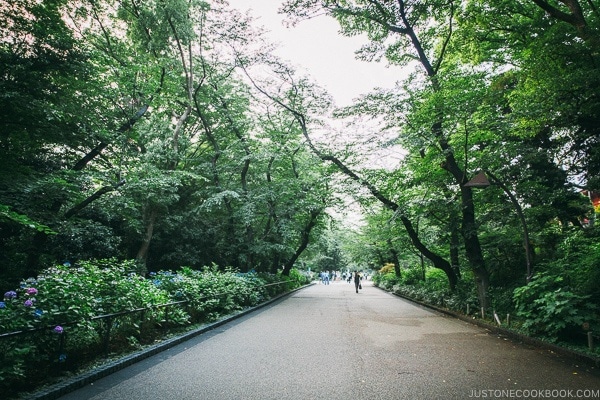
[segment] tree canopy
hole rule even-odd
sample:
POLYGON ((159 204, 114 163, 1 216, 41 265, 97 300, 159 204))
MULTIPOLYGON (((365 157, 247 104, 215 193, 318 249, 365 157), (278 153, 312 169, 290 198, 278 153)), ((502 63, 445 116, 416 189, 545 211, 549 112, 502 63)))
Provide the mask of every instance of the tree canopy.
MULTIPOLYGON (((387 216, 388 224, 402 224, 412 241, 401 246, 407 254, 411 247, 445 272, 452 288, 464 269, 474 278, 481 307, 488 307, 490 286, 522 285, 531 280, 535 271, 542 271, 555 261, 560 243, 578 232, 587 237, 598 237, 594 225, 596 214, 589 196, 597 191, 596 148, 597 133, 594 125, 597 91, 597 10, 593 3, 565 2, 556 3, 507 1, 491 5, 477 1, 463 2, 350 0, 301 1, 287 0, 281 9, 295 23, 324 14, 337 19, 342 35, 366 34, 368 41, 356 54, 364 60, 386 59, 390 64, 407 66, 413 72, 393 87, 365 95, 352 106, 339 113, 346 117, 384 119, 386 128, 397 131, 396 142, 408 153, 394 171, 381 171, 378 177, 361 178, 363 184, 392 215, 387 216), (484 190, 470 180, 482 172, 487 176, 488 189, 484 190)), ((386 239, 378 249, 381 254, 390 244, 386 239)), ((347 171, 347 175, 357 181, 358 171, 347 171)), ((388 261, 398 264, 393 253, 388 252, 388 261)), ((388 239, 393 240, 398 232, 390 232, 388 239)))
POLYGON ((600 299, 600 292, 586 282, 598 276, 596 218, 600 185, 598 11, 594 2, 501 1, 490 4, 480 1, 286 0, 281 7, 281 16, 296 24, 307 18, 335 18, 343 35, 363 34, 367 42, 355 52, 358 58, 404 66, 409 73, 392 87, 369 92, 344 109, 335 109, 328 93, 273 54, 256 21, 220 0, 116 1, 1 1, 3 25, 0 30, 0 282, 7 285, 53 264, 109 257, 137 260, 139 272, 214 264, 248 270, 288 272, 295 264, 330 270, 348 265, 376 269, 390 263, 398 276, 410 265, 430 266, 441 270, 451 291, 469 281, 482 307, 491 305, 490 292, 498 286, 508 290, 527 285, 539 274, 559 275, 569 270, 575 292, 600 299), (335 235, 345 226, 330 213, 352 197, 365 216, 362 226, 335 235), (370 166, 362 134, 381 151, 390 146, 402 148, 402 157, 385 168, 370 166), (364 133, 364 121, 372 121, 378 127, 364 133), (329 123, 335 117, 345 124, 343 130, 329 123), (361 242, 360 250, 347 243, 361 242))

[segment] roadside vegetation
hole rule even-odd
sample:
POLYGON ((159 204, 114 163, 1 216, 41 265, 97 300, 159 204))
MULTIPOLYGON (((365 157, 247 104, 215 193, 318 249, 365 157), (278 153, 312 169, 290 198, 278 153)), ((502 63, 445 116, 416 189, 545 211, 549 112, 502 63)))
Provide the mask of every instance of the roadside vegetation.
POLYGON ((441 271, 428 267, 414 266, 402 270, 402 275, 397 277, 392 264, 387 264, 373 275, 374 284, 385 290, 422 303, 445 309, 514 331, 521 334, 579 352, 600 360, 598 315, 599 309, 595 291, 587 284, 580 285, 568 276, 557 276, 548 271, 537 273, 528 285, 494 286, 490 288, 491 306, 487 309, 480 309, 472 281, 473 277, 466 273, 454 291, 450 291, 446 284, 444 275, 441 271), (588 335, 592 336, 591 343, 588 335))
POLYGON ((176 271, 156 271, 144 277, 134 272, 135 261, 98 260, 49 268, 36 277, 24 280, 18 288, 5 292, 0 305, 0 394, 3 399, 14 398, 19 392, 37 390, 43 385, 66 379, 71 375, 91 369, 112 359, 123 357, 146 347, 257 305, 309 282, 307 277, 294 270, 288 275, 249 272, 240 273, 230 269, 220 270, 215 266, 194 270, 186 267, 176 271))

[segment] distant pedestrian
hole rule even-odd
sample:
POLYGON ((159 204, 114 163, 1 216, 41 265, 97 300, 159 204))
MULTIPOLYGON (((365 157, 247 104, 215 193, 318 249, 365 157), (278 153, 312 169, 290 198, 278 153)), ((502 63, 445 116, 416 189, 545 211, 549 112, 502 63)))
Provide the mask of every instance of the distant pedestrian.
POLYGON ((361 283, 360 282, 361 278, 358 272, 356 271, 355 270, 354 277, 354 281, 356 293, 360 292, 359 291, 359 287, 361 287, 361 283))

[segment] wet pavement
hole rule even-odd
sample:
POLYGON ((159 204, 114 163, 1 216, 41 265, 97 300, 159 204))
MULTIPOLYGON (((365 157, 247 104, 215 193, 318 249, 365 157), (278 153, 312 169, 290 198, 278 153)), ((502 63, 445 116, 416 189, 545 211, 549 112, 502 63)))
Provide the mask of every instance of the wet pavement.
POLYGON ((600 375, 597 370, 542 349, 517 343, 473 325, 419 306, 364 283, 361 292, 357 295, 352 284, 333 282, 329 285, 313 285, 267 306, 99 380, 60 398, 64 400, 139 400, 169 399, 209 400, 324 399, 328 400, 518 398, 600 398, 600 375))

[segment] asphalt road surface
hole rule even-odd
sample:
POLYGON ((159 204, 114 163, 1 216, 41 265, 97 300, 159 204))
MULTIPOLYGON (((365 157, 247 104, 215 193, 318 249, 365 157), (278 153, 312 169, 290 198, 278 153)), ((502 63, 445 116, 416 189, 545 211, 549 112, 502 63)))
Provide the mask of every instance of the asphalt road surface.
POLYGON ((548 351, 518 344, 473 325, 423 308, 373 287, 367 282, 357 295, 352 284, 333 282, 329 285, 314 285, 259 310, 109 376, 61 398, 65 400, 154 400, 163 399, 216 400, 317 399, 334 400, 391 399, 554 398, 600 398, 600 375, 597 370, 557 356, 548 351))

